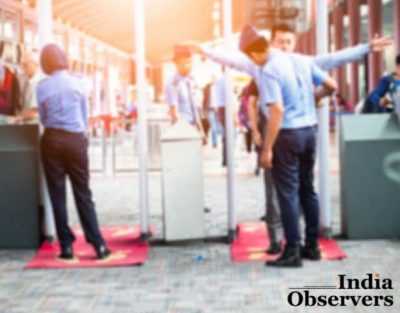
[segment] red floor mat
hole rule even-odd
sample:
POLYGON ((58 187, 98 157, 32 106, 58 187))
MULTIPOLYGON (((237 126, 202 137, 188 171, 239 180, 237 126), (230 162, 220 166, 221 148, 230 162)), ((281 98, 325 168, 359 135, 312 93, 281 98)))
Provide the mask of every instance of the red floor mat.
POLYGON ((60 253, 58 243, 52 243, 46 242, 42 245, 37 254, 27 265, 25 269, 55 269, 78 268, 100 268, 126 266, 143 264, 148 258, 149 247, 148 244, 140 241, 140 228, 129 226, 115 226, 113 227, 106 227, 102 228, 102 233, 109 247, 112 251, 112 255, 108 258, 104 260, 96 260, 95 252, 91 246, 85 242, 82 231, 78 229, 73 230, 77 238, 74 244, 74 252, 76 259, 71 261, 65 261, 61 260, 57 257, 60 253))
MULTIPOLYGON (((265 252, 269 244, 269 241, 265 223, 259 222, 253 223, 243 223, 238 226, 238 234, 236 239, 231 246, 231 258, 233 262, 240 262, 263 261, 273 260, 277 258, 277 256, 270 256, 265 252)), ((335 240, 327 239, 320 239, 320 246, 323 259, 328 260, 340 260, 347 257, 346 253, 340 247, 335 240)))

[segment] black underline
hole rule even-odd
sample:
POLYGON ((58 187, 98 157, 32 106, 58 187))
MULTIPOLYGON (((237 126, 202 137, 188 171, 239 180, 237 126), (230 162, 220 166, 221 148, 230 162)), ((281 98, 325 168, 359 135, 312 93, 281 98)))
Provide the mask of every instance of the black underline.
POLYGON ((288 288, 291 290, 335 290, 339 288, 336 287, 301 287, 297 288, 288 288))

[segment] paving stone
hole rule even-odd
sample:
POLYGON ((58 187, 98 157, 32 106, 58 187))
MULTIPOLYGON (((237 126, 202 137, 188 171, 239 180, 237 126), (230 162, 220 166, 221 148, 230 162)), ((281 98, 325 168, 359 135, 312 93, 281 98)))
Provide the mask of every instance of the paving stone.
MULTIPOLYGON (((245 264, 234 264, 230 262, 229 246, 219 243, 197 243, 179 246, 152 246, 149 260, 143 267, 79 270, 55 270, 24 271, 24 265, 33 255, 33 251, 0 251, 0 313, 126 313, 237 313, 338 312, 337 308, 314 309, 292 308, 287 304, 288 288, 308 284, 320 284, 334 282, 338 274, 347 274, 363 276, 367 273, 376 272, 393 279, 397 289, 400 279, 400 241, 345 241, 341 243, 350 258, 336 262, 305 262, 304 268, 296 270, 270 269, 259 263, 245 264), (202 256, 205 261, 197 262, 196 256, 202 256)), ((139 220, 138 199, 138 177, 132 174, 114 177, 97 175, 92 176, 92 187, 96 201, 100 222, 108 225, 127 224, 137 224, 139 220)), ((205 153, 205 198, 207 207, 211 207, 211 213, 206 216, 206 228, 208 236, 226 235, 227 216, 226 205, 226 179, 220 167, 220 151, 208 149, 205 153)), ((261 178, 252 175, 255 160, 238 149, 237 202, 239 221, 257 220, 263 213, 264 197, 261 178)), ((160 174, 150 174, 151 221, 157 228, 156 237, 162 237, 162 222, 160 174)), ((340 226, 338 178, 333 176, 331 180, 333 188, 334 231, 339 232, 340 226)), ((391 308, 340 308, 340 312, 400 312, 398 290, 395 290, 395 305, 391 308)), ((70 193, 68 201, 72 224, 79 223, 70 193)), ((335 149, 331 149, 334 166, 337 162, 335 149)), ((373 295, 388 294, 374 291, 373 295)), ((352 294, 346 290, 345 295, 352 294)), ((364 291, 357 294, 368 294, 364 291)))

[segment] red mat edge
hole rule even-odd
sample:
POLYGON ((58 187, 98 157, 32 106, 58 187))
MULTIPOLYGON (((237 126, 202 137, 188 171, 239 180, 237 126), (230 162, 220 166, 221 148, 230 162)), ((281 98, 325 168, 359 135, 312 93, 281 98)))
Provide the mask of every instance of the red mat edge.
MULTIPOLYGON (((265 235, 268 233, 264 229, 266 223, 258 222, 246 222, 238 225, 238 235, 236 239, 230 246, 230 255, 232 263, 239 263, 262 262, 276 258, 278 256, 269 256, 265 253, 265 257, 260 257, 258 260, 250 259, 251 252, 247 251, 239 251, 246 249, 246 241, 249 245, 247 246, 255 245, 256 248, 260 247, 260 253, 268 248, 260 243, 270 242, 268 238, 260 235, 265 235), (245 231, 245 227, 259 229, 260 233, 259 234, 245 231)), ((330 246, 337 250, 335 252, 329 255, 324 254, 324 250, 322 261, 341 261, 349 257, 340 246, 336 240, 332 239, 321 238, 319 241, 322 249, 327 246, 330 246)), ((257 251, 253 253, 258 253, 257 251)))
MULTIPOLYGON (((49 247, 54 246, 58 246, 58 241, 52 242, 44 241, 41 245, 37 250, 35 254, 26 264, 23 269, 26 270, 58 270, 63 269, 67 270, 74 269, 97 269, 106 268, 129 267, 140 266, 144 265, 149 258, 150 245, 149 242, 140 240, 140 237, 134 237, 130 239, 135 246, 135 248, 140 247, 145 249, 144 253, 145 255, 143 259, 139 261, 129 263, 116 263, 112 264, 108 263, 100 264, 88 264, 83 263, 71 265, 72 264, 62 264, 44 265, 34 264, 38 261, 34 261, 38 258, 41 251, 39 250, 49 247)), ((109 231, 113 229, 124 228, 133 228, 133 231, 140 234, 140 229, 138 226, 122 225, 113 225, 106 227, 102 227, 102 231, 107 230, 109 231)), ((73 227, 74 231, 78 233, 77 238, 81 231, 81 227, 73 227)), ((152 234, 154 231, 154 227, 151 230, 152 234)), ((42 253, 46 253, 44 250, 42 253)))

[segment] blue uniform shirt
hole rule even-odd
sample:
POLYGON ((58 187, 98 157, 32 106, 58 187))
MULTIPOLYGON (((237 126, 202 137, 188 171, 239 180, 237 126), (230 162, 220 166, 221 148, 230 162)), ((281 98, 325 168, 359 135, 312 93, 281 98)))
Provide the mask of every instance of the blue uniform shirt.
POLYGON ((285 109, 282 125, 282 129, 293 129, 314 126, 317 124, 317 118, 314 91, 314 87, 323 83, 327 78, 327 74, 320 69, 310 58, 299 54, 288 54, 274 51, 270 53, 268 63, 263 69, 263 74, 265 77, 266 88, 264 88, 264 100, 267 105, 274 103, 282 103, 285 109))
POLYGON ((395 107, 396 112, 400 112, 400 80, 395 78, 394 74, 390 74, 382 77, 379 82, 377 86, 368 96, 368 101, 373 104, 374 110, 376 112, 387 112, 387 109, 380 106, 380 101, 384 96, 388 95, 393 103, 394 109, 395 107))
POLYGON ((232 84, 231 80, 224 75, 222 75, 214 84, 213 93, 214 103, 214 107, 217 109, 226 107, 227 102, 230 102, 231 105, 235 104, 236 106, 235 100, 233 99, 228 100, 229 96, 226 91, 226 86, 232 90, 232 84))
POLYGON ((85 132, 88 127, 88 110, 87 106, 88 102, 85 93, 84 87, 81 83, 81 79, 70 74, 66 71, 59 71, 38 83, 37 93, 39 112, 41 122, 45 128, 52 128, 59 129, 71 132, 85 132))
POLYGON ((400 80, 398 79, 393 79, 393 80, 389 88, 389 92, 390 98, 393 104, 394 108, 394 110, 400 118, 400 80))
POLYGON ((191 124, 195 124, 198 117, 200 107, 199 102, 199 96, 196 84, 194 80, 190 75, 185 77, 177 74, 167 83, 165 93, 165 98, 168 105, 176 107, 179 113, 180 117, 186 121, 191 124))
MULTIPOLYGON (((204 52, 208 57, 216 62, 229 67, 234 68, 240 71, 248 73, 255 81, 259 90, 259 104, 262 110, 267 116, 268 112, 266 105, 265 98, 266 81, 267 79, 263 70, 266 65, 262 66, 259 66, 255 64, 243 54, 237 51, 234 53, 231 52, 227 53, 214 51, 206 49, 204 52)), ((332 53, 313 57, 309 56, 304 56, 323 70, 328 71, 350 62, 354 62, 359 60, 371 50, 368 44, 361 44, 354 47, 345 49, 332 53)))

